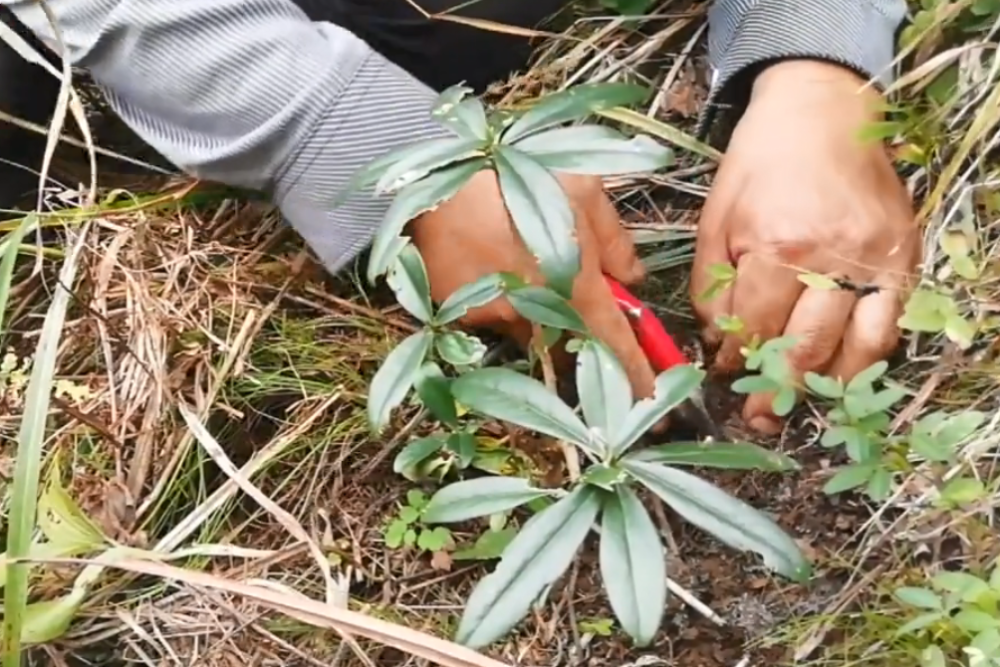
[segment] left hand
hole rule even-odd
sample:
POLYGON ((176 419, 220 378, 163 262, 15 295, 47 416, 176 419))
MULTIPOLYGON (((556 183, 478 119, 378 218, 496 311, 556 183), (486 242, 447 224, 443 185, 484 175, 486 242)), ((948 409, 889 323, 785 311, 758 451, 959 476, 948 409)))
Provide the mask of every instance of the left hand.
MULTIPOLYGON (((864 142, 857 134, 867 122, 878 120, 880 95, 872 88, 862 91, 865 81, 845 68, 815 61, 785 61, 765 69, 755 80, 750 103, 733 135, 700 219, 691 289, 708 343, 721 345, 714 365, 723 372, 743 368, 744 359, 739 349, 756 335, 762 341, 788 335, 799 341, 787 356, 797 381, 808 371, 847 379, 891 353, 898 342, 902 297, 920 257, 920 237, 910 199, 882 142, 864 142), (806 271, 846 280, 855 286, 877 285, 878 291, 859 299, 852 290, 827 290, 805 286, 796 276, 806 271), (734 264, 738 272, 733 286, 708 303, 696 300, 712 281, 707 268, 716 263, 734 264), (724 335, 714 322, 719 315, 735 315, 743 323, 740 333, 724 335)), ((781 422, 772 412, 770 395, 751 395, 744 406, 743 417, 754 430, 775 434, 781 422)))

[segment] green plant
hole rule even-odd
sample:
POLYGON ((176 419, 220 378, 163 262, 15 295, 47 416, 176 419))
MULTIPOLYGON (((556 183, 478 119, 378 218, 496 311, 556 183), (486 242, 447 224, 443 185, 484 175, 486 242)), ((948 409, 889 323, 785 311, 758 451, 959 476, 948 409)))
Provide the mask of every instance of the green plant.
POLYGON ((795 345, 795 338, 788 336, 774 338, 759 345, 755 340, 743 348, 746 369, 758 373, 741 378, 732 383, 732 390, 737 393, 760 393, 773 392, 772 409, 777 416, 784 416, 790 413, 795 405, 798 388, 792 376, 790 364, 785 353, 795 345))
MULTIPOLYGON (((907 394, 900 386, 888 386, 878 391, 874 385, 886 372, 888 364, 881 360, 858 374, 849 383, 812 373, 805 374, 806 387, 815 395, 835 401, 835 405, 826 415, 830 427, 821 438, 821 444, 826 447, 844 446, 851 463, 838 471, 827 483, 824 489, 828 495, 864 486, 868 496, 875 500, 884 500, 891 494, 894 480, 900 473, 913 471, 912 460, 936 463, 954 463, 957 447, 981 425, 985 418, 982 412, 968 411, 952 415, 939 411, 929 413, 913 423, 908 432, 889 435, 890 420, 889 409, 907 394)), ((942 487, 941 496, 945 501, 958 499, 967 492, 966 485, 955 478, 942 487)))
POLYGON ((396 516, 386 526, 384 532, 385 545, 392 550, 402 547, 415 547, 421 551, 434 552, 441 551, 453 545, 453 541, 451 533, 446 527, 440 526, 432 528, 422 524, 422 516, 428 504, 428 499, 422 491, 411 489, 407 495, 407 502, 401 506, 396 516))
POLYGON ((922 667, 945 667, 949 654, 959 651, 965 655, 969 667, 1000 667, 1000 572, 1000 567, 994 565, 988 580, 964 571, 943 571, 932 577, 927 587, 903 587, 896 589, 894 595, 899 602, 918 613, 897 629, 896 638, 909 636, 925 640, 919 659, 922 667))
POLYGON ((645 136, 627 138, 612 128, 596 125, 555 126, 644 98, 646 89, 624 84, 584 85, 545 97, 522 114, 491 114, 461 86, 444 91, 431 115, 457 135, 415 144, 377 159, 351 185, 396 195, 372 247, 367 273, 370 282, 385 274, 401 305, 425 326, 391 351, 371 383, 368 418, 374 431, 382 429, 413 388, 422 405, 447 429, 409 444, 396 470, 419 472, 420 462, 444 450, 463 468, 474 458, 476 415, 498 419, 555 439, 569 458, 581 454, 589 465, 568 489, 540 489, 523 477, 489 477, 455 482, 439 490, 418 514, 421 524, 451 524, 489 516, 493 520, 527 504, 536 512, 502 549, 501 563, 473 591, 457 632, 459 642, 483 646, 509 631, 568 567, 599 517, 602 573, 616 618, 638 644, 649 644, 659 627, 666 595, 665 559, 659 535, 635 490, 642 485, 688 520, 736 548, 760 552, 769 567, 799 581, 809 576, 809 566, 794 542, 769 518, 702 479, 671 466, 698 466, 785 471, 798 467, 793 460, 746 443, 680 444, 629 452, 637 440, 704 381, 705 371, 687 365, 659 375, 654 397, 634 403, 629 381, 611 350, 593 338, 568 299, 580 263, 572 209, 553 171, 604 176, 652 170, 668 164, 671 151, 645 136), (513 274, 490 275, 464 286, 434 310, 423 259, 403 232, 409 220, 456 194, 475 173, 493 168, 516 230, 538 260, 546 285, 534 285, 513 274), (545 332, 539 353, 566 333, 575 338, 566 347, 577 354, 577 383, 583 420, 546 385, 510 367, 484 368, 485 346, 476 338, 449 328, 469 310, 501 297, 545 332))

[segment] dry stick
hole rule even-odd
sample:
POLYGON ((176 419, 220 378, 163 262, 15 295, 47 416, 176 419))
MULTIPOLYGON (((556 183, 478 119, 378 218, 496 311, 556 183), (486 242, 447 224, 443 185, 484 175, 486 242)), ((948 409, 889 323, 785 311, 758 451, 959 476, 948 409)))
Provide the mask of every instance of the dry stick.
MULTIPOLYGON (((541 362, 544 384, 553 394, 557 394, 557 380, 552 359, 548 349, 544 344, 543 335, 540 325, 532 323, 533 332, 532 339, 532 344, 541 362)), ((556 441, 562 451, 566 464, 569 481, 574 484, 581 476, 581 467, 578 452, 576 446, 560 439, 556 441)))

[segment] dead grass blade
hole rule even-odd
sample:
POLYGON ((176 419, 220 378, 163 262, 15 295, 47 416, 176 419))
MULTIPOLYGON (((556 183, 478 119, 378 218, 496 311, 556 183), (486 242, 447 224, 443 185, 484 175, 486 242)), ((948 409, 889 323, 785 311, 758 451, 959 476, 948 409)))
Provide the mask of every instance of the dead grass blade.
POLYGON ((310 625, 358 635, 445 667, 511 667, 459 644, 356 612, 327 605, 301 595, 282 592, 264 586, 233 581, 197 571, 191 571, 158 562, 122 558, 106 564, 111 567, 241 596, 259 603, 310 625))

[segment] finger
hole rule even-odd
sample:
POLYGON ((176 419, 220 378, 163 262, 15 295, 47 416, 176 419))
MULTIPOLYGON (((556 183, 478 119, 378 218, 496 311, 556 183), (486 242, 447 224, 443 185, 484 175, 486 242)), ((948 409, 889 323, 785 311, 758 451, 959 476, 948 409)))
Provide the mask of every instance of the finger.
MULTIPOLYGON (((846 383, 861 371, 892 354, 899 342, 900 332, 897 322, 902 313, 903 307, 900 291, 894 286, 858 299, 845 333, 841 347, 827 373, 830 377, 841 378, 846 383)), ((891 284, 889 279, 875 283, 880 285, 891 284)))
POLYGON ((645 268, 637 255, 632 234, 622 224, 617 211, 611 201, 602 191, 600 196, 596 197, 586 213, 595 239, 601 269, 623 284, 632 285, 641 282, 645 276, 645 268))
MULTIPOLYGON (((790 374, 789 381, 799 386, 806 372, 824 373, 832 362, 840 346, 857 300, 853 291, 809 288, 803 291, 795 304, 783 333, 784 336, 794 338, 797 342, 786 354, 790 374)), ((773 412, 773 395, 758 394, 749 396, 744 406, 743 417, 751 427, 762 432, 771 433, 780 427, 780 420, 773 412)))
POLYGON ((655 374, 644 352, 639 345, 628 319, 620 310, 606 281, 599 274, 595 277, 588 275, 581 275, 574 296, 574 305, 594 336, 606 343, 624 368, 636 398, 647 398, 653 395, 655 374))
POLYGON ((731 314, 731 299, 732 291, 730 285, 720 290, 717 281, 711 271, 711 266, 719 264, 732 264, 725 233, 720 217, 713 212, 720 207, 713 206, 711 196, 700 219, 696 241, 695 256, 690 281, 690 295, 693 306, 702 326, 702 337, 711 348, 722 342, 722 333, 716 323, 718 317, 731 314))
POLYGON ((796 271, 782 264, 775 256, 752 253, 747 253, 737 262, 737 276, 732 291, 732 314, 740 320, 742 327, 738 333, 731 333, 725 336, 715 362, 716 370, 731 372, 742 368, 744 360, 740 349, 756 336, 763 342, 776 337, 784 330, 798 299, 805 287, 796 277, 796 271))

